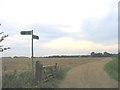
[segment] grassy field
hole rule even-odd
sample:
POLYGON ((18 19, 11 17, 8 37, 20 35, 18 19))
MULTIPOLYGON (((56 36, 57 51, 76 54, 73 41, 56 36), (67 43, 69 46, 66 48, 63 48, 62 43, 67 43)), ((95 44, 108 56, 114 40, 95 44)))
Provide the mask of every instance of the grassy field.
MULTIPOLYGON (((113 78, 118 81, 118 58, 116 57, 114 57, 113 60, 106 64, 104 68, 106 72, 113 78)), ((119 74, 120 75, 120 74, 119 74)), ((119 77, 120 77, 120 76, 119 77)), ((120 81, 120 80, 119 81, 120 81)))

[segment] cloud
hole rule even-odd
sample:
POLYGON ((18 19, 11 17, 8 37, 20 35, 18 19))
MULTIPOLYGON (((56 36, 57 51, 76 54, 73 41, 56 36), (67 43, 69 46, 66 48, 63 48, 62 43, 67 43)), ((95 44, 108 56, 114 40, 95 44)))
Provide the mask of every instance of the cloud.
POLYGON ((40 41, 43 42, 47 42, 51 40, 65 36, 69 35, 68 34, 67 32, 59 30, 59 28, 70 28, 70 26, 62 25, 51 25, 45 24, 36 23, 26 26, 22 27, 22 30, 30 29, 34 31, 34 34, 39 36, 40 37, 40 41))
POLYGON ((4 44, 6 46, 10 46, 13 47, 11 46, 22 47, 20 46, 24 47, 26 46, 27 47, 28 46, 31 39, 31 36, 29 35, 22 35, 19 34, 11 36, 5 38, 5 40, 0 44, 4 44))
POLYGON ((117 51, 118 47, 117 49, 118 45, 117 44, 113 45, 107 45, 107 46, 100 43, 95 43, 91 41, 81 40, 75 40, 71 38, 67 37, 63 37, 63 38, 56 39, 51 41, 52 42, 45 43, 43 47, 46 48, 57 49, 61 49, 72 50, 70 51, 75 50, 86 50, 90 51, 88 50, 93 51, 100 50, 107 51, 114 50, 112 51, 117 51))
POLYGON ((20 33, 20 28, 18 28, 19 23, 15 22, 11 22, 1 19, 0 20, 0 24, 1 24, 0 28, 0 32, 3 31, 5 35, 6 34, 9 34, 10 36, 13 35, 20 33))
POLYGON ((8 52, 10 53, 5 52, 6 55, 29 55, 28 52, 31 52, 30 45, 31 45, 31 41, 30 36, 24 36, 20 35, 20 31, 29 30, 34 30, 34 34, 39 36, 41 40, 34 40, 35 55, 39 55, 54 54, 74 54, 85 53, 85 54, 94 50, 99 51, 104 51, 104 50, 113 52, 117 50, 117 38, 118 40, 117 33, 118 35, 117 28, 117 8, 116 10, 117 1, 111 0, 22 0, 18 1, 14 0, 2 0, 0 4, 0 12, 1 10, 0 19, 0 23, 2 23, 2 26, 0 26, 0 30, 5 32, 5 34, 9 34, 9 37, 5 39, 5 40, 2 44, 5 46, 9 46, 13 49, 11 49, 11 54, 9 50, 8 52))
POLYGON ((110 2, 112 1, 106 0, 90 0, 92 1, 86 0, 52 0, 48 1, 50 0, 22 0, 18 1, 14 0, 8 1, 10 0, 4 0, 0 3, 2 3, 0 7, 1 14, 0 15, 1 18, 7 21, 17 22, 23 25, 28 25, 37 22, 45 24, 54 24, 71 25, 75 25, 79 23, 83 18, 90 17, 98 17, 100 18, 105 16, 109 13, 110 9, 110 2))
MULTIPOLYGON (((25 35, 15 34, 17 35, 10 36, 5 38, 5 40, 0 44, 4 46, 2 47, 9 47, 12 48, 8 50, 3 52, 3 56, 18 56, 16 55, 25 56, 30 56, 31 54, 31 35, 25 35)), ((36 42, 35 40, 34 42, 36 42)))
POLYGON ((101 42, 99 43, 104 43, 105 45, 105 43, 109 45, 110 43, 108 42, 114 42, 110 44, 116 43, 117 45, 118 41, 118 22, 117 11, 111 11, 107 16, 101 19, 99 19, 89 18, 83 21, 82 25, 82 29, 83 29, 81 33, 84 35, 84 39, 87 40, 93 41, 98 43, 101 42))

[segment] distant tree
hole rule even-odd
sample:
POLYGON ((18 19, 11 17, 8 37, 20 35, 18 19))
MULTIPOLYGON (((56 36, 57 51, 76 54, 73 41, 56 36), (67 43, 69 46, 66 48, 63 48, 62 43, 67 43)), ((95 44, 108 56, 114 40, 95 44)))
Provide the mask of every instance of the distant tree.
POLYGON ((94 56, 95 54, 95 52, 93 52, 92 51, 91 56, 94 56))
POLYGON ((16 56, 12 57, 15 58, 19 58, 16 56))
MULTIPOLYGON (((11 48, 9 47, 5 48, 7 47, 3 48, 3 45, 0 45, 0 52, 4 52, 2 51, 6 50, 11 48)), ((4 35, 0 37, 0 44, 7 36, 8 38, 8 35, 4 35)), ((0 34, 4 33, 5 32, 0 32, 0 34)), ((0 25, 1 27, 1 23, 0 25)))
POLYGON ((110 53, 104 52, 104 54, 105 56, 109 54, 110 53))
POLYGON ((101 57, 102 55, 102 53, 98 53, 92 52, 91 55, 93 57, 101 57))
POLYGON ((105 52, 104 51, 104 56, 107 57, 112 56, 112 54, 105 52))
POLYGON ((95 55, 102 57, 104 55, 102 53, 98 53, 95 55))

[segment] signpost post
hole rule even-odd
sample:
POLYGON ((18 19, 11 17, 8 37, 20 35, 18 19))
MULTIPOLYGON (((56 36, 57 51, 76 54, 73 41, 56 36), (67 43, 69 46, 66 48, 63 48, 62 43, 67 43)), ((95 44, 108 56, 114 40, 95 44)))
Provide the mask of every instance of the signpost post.
POLYGON ((31 31, 32 37, 32 45, 31 43, 32 47, 31 49, 32 51, 32 67, 33 77, 34 75, 34 67, 33 54, 33 30, 31 31))
POLYGON ((33 55, 34 55, 33 50, 33 39, 39 39, 39 36, 33 35, 33 30, 29 31, 21 31, 20 34, 23 35, 32 35, 32 44, 31 42, 32 46, 31 44, 32 49, 31 47, 32 54, 32 71, 34 77, 34 59, 33 61, 34 56, 33 55))

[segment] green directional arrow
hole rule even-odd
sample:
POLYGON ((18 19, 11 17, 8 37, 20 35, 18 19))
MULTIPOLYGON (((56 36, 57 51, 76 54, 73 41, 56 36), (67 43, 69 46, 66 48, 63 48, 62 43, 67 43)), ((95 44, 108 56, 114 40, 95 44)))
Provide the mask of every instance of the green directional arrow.
POLYGON ((23 35, 31 35, 33 33, 30 31, 21 31, 20 34, 23 35))
POLYGON ((33 35, 33 39, 39 39, 39 36, 33 35))

